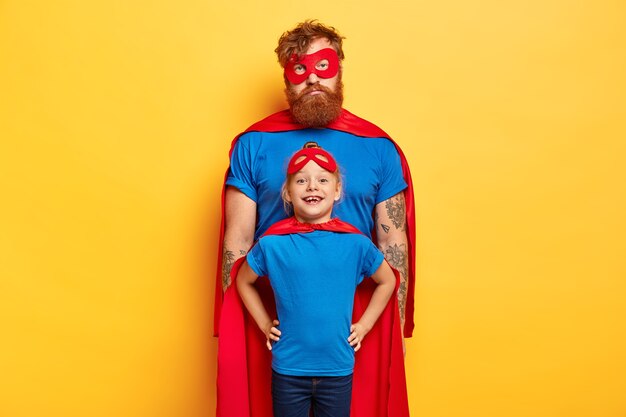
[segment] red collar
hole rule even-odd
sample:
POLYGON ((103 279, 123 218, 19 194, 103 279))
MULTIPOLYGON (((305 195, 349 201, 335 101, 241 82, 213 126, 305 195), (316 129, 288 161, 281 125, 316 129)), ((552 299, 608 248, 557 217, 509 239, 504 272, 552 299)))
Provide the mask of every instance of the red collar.
POLYGON ((340 233, 351 233, 362 234, 357 228, 348 223, 336 218, 334 218, 326 222, 317 224, 306 223, 302 223, 293 216, 278 222, 269 227, 267 231, 261 236, 272 235, 280 235, 300 233, 309 233, 318 230, 328 231, 340 233))

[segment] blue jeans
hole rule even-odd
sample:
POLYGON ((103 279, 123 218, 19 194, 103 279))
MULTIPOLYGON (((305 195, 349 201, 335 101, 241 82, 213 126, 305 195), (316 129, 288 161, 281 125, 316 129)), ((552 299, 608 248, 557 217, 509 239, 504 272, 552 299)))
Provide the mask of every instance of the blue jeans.
POLYGON ((312 406, 314 417, 349 417, 352 391, 352 375, 336 377, 308 377, 283 375, 272 371, 272 393, 274 417, 309 417, 309 410, 312 406))

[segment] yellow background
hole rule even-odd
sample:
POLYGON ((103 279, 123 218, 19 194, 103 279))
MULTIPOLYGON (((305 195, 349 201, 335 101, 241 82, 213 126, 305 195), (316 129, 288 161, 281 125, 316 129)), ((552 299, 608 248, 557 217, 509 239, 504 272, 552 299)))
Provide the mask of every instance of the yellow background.
POLYGON ((0 338, 0 417, 196 417, 213 416, 216 342, 210 335, 220 186, 231 138, 254 121, 284 107, 281 72, 272 51, 280 34, 300 20, 315 17, 335 26, 347 36, 345 69, 346 107, 386 129, 406 151, 415 179, 418 216, 418 270, 415 338, 408 340, 407 367, 412 415, 422 417, 626 417, 626 184, 626 81, 626 3, 620 0, 434 1, 213 1, 162 1, 0 0, 0 338))

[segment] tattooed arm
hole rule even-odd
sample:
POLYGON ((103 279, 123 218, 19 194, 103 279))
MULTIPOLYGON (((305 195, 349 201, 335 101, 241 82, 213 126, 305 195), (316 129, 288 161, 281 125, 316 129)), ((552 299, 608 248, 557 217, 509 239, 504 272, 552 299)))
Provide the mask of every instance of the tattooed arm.
POLYGON ((231 283, 230 272, 236 260, 246 255, 253 243, 256 220, 256 203, 236 188, 231 187, 227 187, 225 195, 225 225, 223 245, 222 249, 223 253, 222 266, 222 286, 223 292, 231 283))
POLYGON ((386 259, 392 267, 399 271, 400 275, 400 283, 398 291, 398 301, 402 328, 404 328, 408 281, 408 273, 409 269, 408 258, 408 248, 406 220, 406 212, 405 201, 403 191, 390 198, 377 204, 375 210, 375 222, 378 248, 383 252, 386 259))

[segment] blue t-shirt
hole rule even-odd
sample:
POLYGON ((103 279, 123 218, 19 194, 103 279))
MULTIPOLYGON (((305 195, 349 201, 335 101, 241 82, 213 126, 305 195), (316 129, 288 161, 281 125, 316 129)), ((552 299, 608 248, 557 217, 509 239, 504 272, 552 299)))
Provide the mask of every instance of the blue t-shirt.
POLYGON ((237 188, 257 204, 257 222, 255 230, 255 240, 265 232, 270 225, 287 217, 281 197, 281 188, 286 178, 286 170, 290 157, 308 141, 313 141, 332 154, 341 168, 344 198, 334 205, 333 216, 352 224, 369 237, 374 226, 372 215, 375 205, 404 190, 407 186, 402 174, 400 157, 393 143, 385 138, 363 138, 347 133, 329 129, 305 129, 278 133, 250 132, 242 135, 236 144, 231 156, 231 162, 226 184, 237 188))
POLYGON ((354 351, 347 341, 349 335, 356 287, 365 277, 370 276, 379 268, 384 258, 376 246, 364 235, 332 232, 317 230, 309 233, 265 236, 252 248, 246 258, 252 270, 260 276, 267 276, 274 292, 281 336, 279 341, 272 345, 272 368, 277 372, 285 375, 306 376, 344 376, 352 373, 354 365, 354 351))

